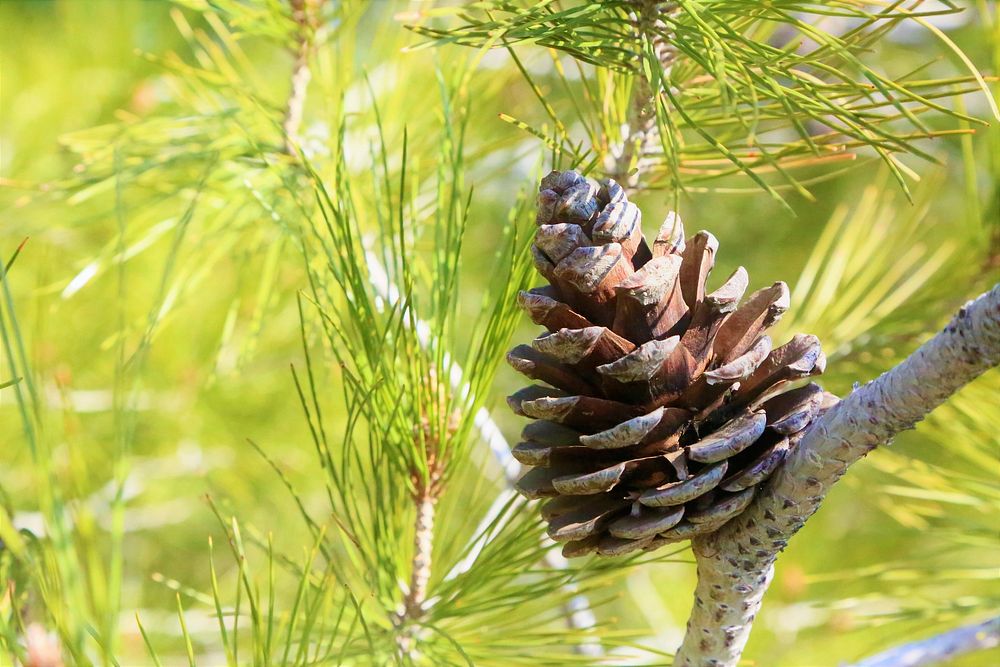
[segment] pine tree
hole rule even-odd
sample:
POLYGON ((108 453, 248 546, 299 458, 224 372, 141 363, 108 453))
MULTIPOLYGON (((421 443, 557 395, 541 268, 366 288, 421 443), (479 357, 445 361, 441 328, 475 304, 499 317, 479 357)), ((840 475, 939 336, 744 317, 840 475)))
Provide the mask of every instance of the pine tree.
MULTIPOLYGON (((1000 169, 993 82, 934 23, 959 11, 923 2, 688 0, 489 0, 460 4, 304 0, 182 0, 170 12, 179 36, 177 52, 147 54, 157 73, 114 122, 63 136, 76 168, 37 187, 14 201, 33 239, 2 273, 3 385, 15 400, 1 415, 31 462, 0 478, 1 645, 13 661, 39 667, 57 644, 65 664, 498 665, 641 664, 732 665, 739 661, 774 572, 797 562, 778 556, 852 463, 927 417, 901 448, 879 451, 844 479, 869 506, 831 499, 827 509, 845 515, 878 507, 928 548, 893 561, 846 560, 816 604, 880 590, 891 603, 898 633, 878 637, 880 647, 976 621, 1000 602, 978 569, 990 556, 997 500, 988 479, 1000 343, 1000 288, 996 282, 1000 169), (169 487, 143 468, 147 435, 161 429, 205 436, 195 421, 241 414, 210 391, 223 386, 284 398, 268 439, 231 424, 251 444, 224 443, 233 479, 204 481, 194 474, 169 487), (83 447, 74 407, 53 411, 48 389, 58 370, 42 353, 46 308, 59 314, 56 329, 90 331, 71 308, 97 309, 114 421, 83 447), (207 549, 175 563, 168 533, 132 534, 145 503, 206 492, 217 526, 180 519, 207 549), (61 236, 96 218, 104 233, 54 278, 31 262, 33 244, 64 252, 61 236), (508 349, 538 333, 528 320, 549 331, 508 355, 514 367, 545 385, 511 395, 514 411, 536 418, 520 445, 506 439, 524 424, 493 407, 517 382, 502 366, 508 349), (682 647, 656 636, 685 582, 698 586, 682 647), (955 64, 897 57, 892 35, 905 29, 930 36, 955 64), (167 399, 194 368, 202 383, 183 418, 167 399), (964 203, 941 195, 950 176, 932 163, 965 164, 964 203), (611 257, 620 271, 588 283, 583 269, 611 257), (707 283, 713 263, 741 266, 716 288, 707 283), (833 188, 855 173, 877 173, 863 188, 833 188), (689 562, 693 551, 698 574, 674 567, 666 584, 661 564, 689 562), (684 234, 680 216, 716 233, 684 234), (295 358, 290 380, 267 372, 295 358), (897 587, 917 579, 920 595, 897 587)), ((989 621, 921 645, 928 656, 960 637, 969 650, 998 632, 989 621)), ((793 541, 825 552, 845 543, 808 529, 793 541)), ((996 41, 996 9, 971 10, 996 41)), ((772 640, 754 656, 771 665, 772 640)), ((834 646, 813 636, 816 654, 834 646)))

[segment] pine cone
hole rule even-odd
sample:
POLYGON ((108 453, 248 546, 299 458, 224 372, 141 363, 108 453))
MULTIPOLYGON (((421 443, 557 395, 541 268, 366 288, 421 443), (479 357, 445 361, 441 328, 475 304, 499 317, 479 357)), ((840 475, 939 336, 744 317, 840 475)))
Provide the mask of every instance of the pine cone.
POLYGON ((573 171, 551 173, 542 180, 538 198, 537 231, 532 250, 536 267, 551 285, 519 293, 519 302, 535 322, 548 330, 528 345, 517 346, 507 356, 513 368, 538 382, 507 399, 515 413, 537 420, 528 424, 512 454, 530 470, 518 481, 518 490, 529 498, 551 498, 540 508, 553 540, 564 542, 563 555, 619 555, 641 549, 647 550, 714 531, 747 507, 758 485, 776 469, 812 419, 833 398, 814 384, 788 390, 789 383, 822 372, 825 362, 817 337, 800 335, 776 349, 765 332, 788 307, 790 293, 782 281, 755 292, 739 306, 748 284, 748 274, 741 266, 716 291, 705 293, 718 241, 705 230, 684 241, 681 220, 671 213, 650 248, 642 233, 640 212, 614 180, 599 184, 573 171))

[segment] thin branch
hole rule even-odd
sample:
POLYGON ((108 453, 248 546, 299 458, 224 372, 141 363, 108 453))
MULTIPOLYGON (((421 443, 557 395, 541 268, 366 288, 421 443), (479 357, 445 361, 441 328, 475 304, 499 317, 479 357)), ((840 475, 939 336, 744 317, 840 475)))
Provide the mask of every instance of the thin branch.
POLYGON ((282 127, 283 134, 285 138, 285 151, 290 155, 296 155, 308 86, 311 79, 309 60, 313 46, 314 25, 317 6, 321 0, 290 0, 293 18, 297 24, 295 58, 291 78, 291 89, 286 104, 282 127))
POLYGON ((414 657, 413 652, 412 622, 419 622, 425 611, 425 604, 431 572, 437 495, 430 484, 415 493, 414 501, 417 509, 414 530, 414 551, 411 564, 411 575, 409 584, 396 620, 398 632, 396 638, 398 648, 403 655, 414 657))
POLYGON ((986 650, 1000 646, 1000 615, 980 623, 956 628, 932 637, 892 648, 854 664, 852 667, 923 667, 943 662, 971 652, 986 650))
MULTIPOLYGON (((626 123, 622 128, 622 143, 612 149, 606 159, 605 169, 610 177, 623 186, 631 194, 638 190, 642 158, 658 143, 657 134, 656 114, 653 102, 654 96, 648 80, 642 74, 635 76, 626 123)), ((667 80, 677 54, 676 49, 661 35, 666 30, 661 14, 677 11, 676 3, 659 0, 636 0, 638 14, 633 17, 636 33, 636 40, 641 42, 645 34, 651 41, 662 71, 661 80, 667 80)))
POLYGON ((648 82, 643 77, 637 77, 634 83, 634 89, 629 107, 627 124, 622 127, 622 143, 613 148, 607 157, 606 170, 611 178, 626 188, 628 194, 633 194, 638 189, 639 179, 638 163, 633 171, 633 161, 639 162, 654 134, 655 124, 655 113, 652 108, 652 96, 648 82))
MULTIPOLYGON (((414 526, 414 539, 409 582, 400 607, 395 617, 397 648, 401 655, 415 658, 414 626, 424 615, 429 583, 432 572, 432 561, 437 501, 440 495, 440 469, 433 466, 429 478, 422 480, 415 474, 413 500, 416 511, 414 526)), ((282 125, 286 153, 299 159, 299 133, 311 75, 309 60, 313 47, 318 7, 322 0, 290 0, 294 20, 298 24, 296 56, 291 77, 291 86, 282 125)), ((375 289, 384 299, 391 300, 389 295, 400 293, 389 281, 387 275, 372 254, 368 252, 367 257, 370 264, 374 262, 377 270, 372 271, 375 289)), ((428 341, 423 336, 419 339, 426 346, 428 341)), ((433 459, 434 452, 427 452, 433 459)))
MULTIPOLYGON (((520 466, 510 453, 511 448, 499 427, 485 408, 480 408, 474 419, 474 424, 482 440, 487 443, 496 461, 502 470, 509 490, 513 488, 520 474, 520 466)), ((562 589, 572 596, 563 608, 567 626, 574 630, 587 630, 596 626, 596 619, 587 596, 578 592, 578 586, 572 582, 567 582, 562 589)), ((376 293, 392 305, 397 301, 400 293, 397 287, 390 281, 384 268, 373 252, 365 252, 371 283, 376 293)), ((454 390, 461 390, 464 384, 464 372, 461 366, 446 356, 445 364, 449 369, 449 383, 454 390)), ((557 550, 548 549, 544 558, 545 565, 553 569, 561 570, 568 568, 568 562, 557 550)), ((598 643, 584 643, 573 648, 578 654, 594 656, 604 654, 598 643)), ((483 520, 481 526, 489 523, 495 517, 495 511, 509 500, 508 494, 501 494, 483 520)), ((421 320, 416 323, 420 345, 427 346, 430 342, 425 332, 430 330, 421 320)), ((477 535, 482 530, 476 529, 477 535)))
POLYGON ((763 596, 771 580, 775 560, 790 539, 814 513, 835 482, 846 472, 847 468, 877 446, 914 425, 964 385, 1000 363, 1000 283, 990 291, 964 306, 947 326, 896 367, 857 390, 829 410, 812 425, 784 465, 747 510, 716 533, 695 540, 693 546, 698 565, 698 584, 686 635, 674 665, 723 667, 738 664, 763 596))
POLYGON ((308 63, 310 48, 308 42, 302 41, 297 51, 291 79, 291 90, 282 124, 282 128, 285 139, 285 151, 289 154, 294 155, 299 141, 299 131, 302 119, 307 87, 311 78, 311 71, 308 63))

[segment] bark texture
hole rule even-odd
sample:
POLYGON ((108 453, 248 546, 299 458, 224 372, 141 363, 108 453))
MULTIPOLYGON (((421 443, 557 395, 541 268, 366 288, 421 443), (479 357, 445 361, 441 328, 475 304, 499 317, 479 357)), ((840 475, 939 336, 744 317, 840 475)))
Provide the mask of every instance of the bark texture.
POLYGON ((754 619, 773 574, 774 561, 790 539, 814 513, 834 483, 846 472, 847 468, 874 448, 914 425, 964 385, 1000 363, 1000 284, 964 306, 946 327, 896 367, 852 393, 814 422, 780 469, 747 510, 715 533, 695 539, 693 547, 698 563, 698 583, 686 637, 674 660, 677 666, 718 667, 736 665, 746 643, 754 619))
POLYGON ((411 577, 407 593, 404 599, 404 615, 406 619, 411 620, 419 619, 424 613, 423 604, 426 600, 429 581, 432 572, 431 567, 433 546, 436 497, 429 493, 424 493, 417 501, 417 512, 414 535, 414 553, 412 561, 411 577))

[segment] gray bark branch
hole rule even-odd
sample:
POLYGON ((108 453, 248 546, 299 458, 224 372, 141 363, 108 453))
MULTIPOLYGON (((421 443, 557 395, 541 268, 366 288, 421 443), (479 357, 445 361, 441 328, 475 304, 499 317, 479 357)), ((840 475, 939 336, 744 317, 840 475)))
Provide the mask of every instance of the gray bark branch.
POLYGON ((815 511, 835 482, 846 472, 847 468, 874 448, 914 425, 963 386, 1000 362, 1000 284, 990 291, 964 306, 946 327, 896 367, 857 390, 816 420, 783 466, 744 513, 713 534, 694 540, 693 548, 698 564, 698 584, 686 635, 674 665, 723 667, 737 664, 772 576, 775 560, 789 540, 815 511))
POLYGON ((851 667, 923 667, 941 663, 971 652, 986 650, 1000 646, 1000 615, 980 623, 959 627, 929 638, 892 648, 856 663, 851 667))
POLYGON ((432 560, 436 507, 437 499, 430 489, 425 488, 413 498, 417 509, 414 530, 413 552, 409 585, 395 620, 397 630, 396 643, 400 655, 414 659, 419 656, 415 648, 414 636, 417 631, 417 625, 424 614, 429 581, 432 573, 432 560))

